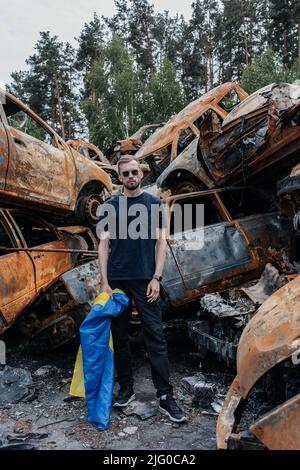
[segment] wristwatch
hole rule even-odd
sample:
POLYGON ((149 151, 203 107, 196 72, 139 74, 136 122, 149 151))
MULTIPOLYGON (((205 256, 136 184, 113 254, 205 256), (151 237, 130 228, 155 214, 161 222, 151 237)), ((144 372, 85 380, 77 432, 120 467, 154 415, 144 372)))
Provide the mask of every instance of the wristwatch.
POLYGON ((153 279, 155 279, 159 281, 159 282, 162 280, 162 276, 159 276, 154 274, 153 277, 153 279))

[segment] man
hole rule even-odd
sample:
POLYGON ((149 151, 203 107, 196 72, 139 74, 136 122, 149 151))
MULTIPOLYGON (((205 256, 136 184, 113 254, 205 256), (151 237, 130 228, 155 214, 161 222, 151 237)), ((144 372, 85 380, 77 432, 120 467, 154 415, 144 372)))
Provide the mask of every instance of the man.
POLYGON ((123 191, 121 195, 110 198, 102 207, 97 232, 100 239, 99 250, 99 259, 102 281, 102 290, 108 292, 115 288, 121 288, 131 300, 129 307, 120 315, 112 320, 111 326, 113 339, 116 366, 120 388, 118 396, 114 404, 115 407, 126 407, 135 397, 133 386, 133 376, 128 335, 128 330, 133 299, 140 315, 143 330, 146 349, 150 360, 153 383, 157 391, 160 411, 168 416, 174 422, 185 422, 186 418, 173 397, 173 388, 169 381, 169 368, 167 346, 162 329, 162 315, 160 301, 160 283, 166 255, 166 223, 160 199, 145 192, 141 189, 141 182, 143 175, 138 161, 133 156, 122 156, 118 163, 119 179, 123 185, 123 191))

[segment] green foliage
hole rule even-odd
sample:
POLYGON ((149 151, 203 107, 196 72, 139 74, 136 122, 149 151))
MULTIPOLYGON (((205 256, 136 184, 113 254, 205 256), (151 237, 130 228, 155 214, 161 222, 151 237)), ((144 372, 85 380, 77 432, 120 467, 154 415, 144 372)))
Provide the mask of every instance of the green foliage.
POLYGON ((252 64, 245 68, 242 76, 241 85, 248 93, 252 93, 257 90, 271 83, 284 80, 284 72, 282 68, 278 63, 276 59, 275 53, 269 48, 265 53, 256 57, 255 58, 252 64))
POLYGON ((104 49, 98 59, 94 61, 92 68, 87 77, 88 86, 91 92, 90 97, 82 102, 82 107, 88 123, 91 141, 102 148, 107 148, 115 138, 124 138, 129 136, 145 123, 160 122, 165 120, 182 108, 182 99, 180 85, 176 78, 175 67, 166 59, 157 73, 153 75, 148 84, 145 84, 141 75, 134 65, 120 38, 114 36, 104 49))
POLYGON ((149 82, 146 92, 146 98, 144 113, 144 118, 145 122, 150 123, 154 122, 157 123, 165 121, 171 116, 179 111, 184 105, 183 98, 179 81, 176 78, 176 70, 172 63, 167 59, 165 59, 160 68, 152 77, 149 82))
POLYGON ((291 67, 286 73, 286 81, 290 83, 292 83, 297 80, 300 80, 300 60, 298 57, 293 63, 291 67))
POLYGON ((185 105, 213 87, 226 81, 239 81, 249 93, 274 81, 293 81, 300 78, 300 52, 298 48, 298 36, 300 28, 300 0, 192 0, 192 14, 189 20, 177 15, 173 17, 167 11, 156 13, 150 0, 115 0, 115 14, 109 18, 101 18, 94 14, 90 22, 85 24, 77 39, 78 45, 76 51, 67 43, 60 42, 57 36, 51 36, 50 32, 42 32, 36 44, 34 54, 26 60, 30 70, 13 72, 10 89, 61 134, 68 138, 87 134, 90 141, 105 149, 116 138, 127 137, 143 124, 165 121, 185 105))
POLYGON ((300 80, 300 60, 296 59, 290 68, 286 69, 280 63, 276 54, 270 48, 267 52, 255 58, 252 64, 245 68, 242 76, 241 85, 248 93, 252 93, 257 90, 271 83, 278 82, 285 82, 292 83, 296 80, 300 80))

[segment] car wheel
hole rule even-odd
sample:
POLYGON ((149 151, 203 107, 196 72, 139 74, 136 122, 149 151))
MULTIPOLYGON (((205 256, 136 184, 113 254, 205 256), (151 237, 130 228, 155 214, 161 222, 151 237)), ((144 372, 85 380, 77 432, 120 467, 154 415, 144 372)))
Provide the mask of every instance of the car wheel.
POLYGON ((77 206, 77 214, 79 218, 81 223, 85 225, 92 226, 96 226, 98 221, 97 212, 98 208, 103 204, 103 200, 100 195, 94 194, 86 195, 79 198, 77 206))
POLYGON ((190 181, 186 180, 188 181, 183 181, 181 182, 175 187, 171 189, 172 193, 172 194, 177 195, 181 194, 190 193, 196 192, 204 189, 204 188, 201 184, 191 181, 190 181))

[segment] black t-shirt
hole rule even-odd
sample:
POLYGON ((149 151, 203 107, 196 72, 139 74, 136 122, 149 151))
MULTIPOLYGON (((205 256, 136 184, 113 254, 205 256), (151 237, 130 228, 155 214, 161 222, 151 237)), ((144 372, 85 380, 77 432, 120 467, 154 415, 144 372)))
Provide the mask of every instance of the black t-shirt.
POLYGON ((148 193, 144 192, 136 197, 127 197, 123 195, 113 197, 107 200, 102 206, 97 231, 98 237, 103 230, 110 232, 110 252, 108 262, 108 280, 114 280, 121 279, 125 280, 144 279, 151 279, 155 271, 156 228, 163 228, 167 226, 167 221, 162 202, 160 199, 148 193))

